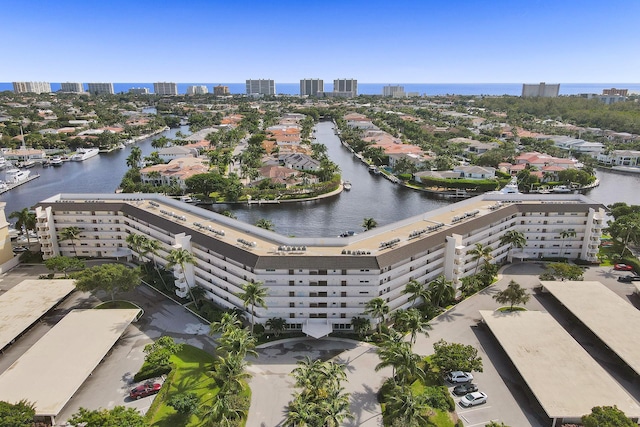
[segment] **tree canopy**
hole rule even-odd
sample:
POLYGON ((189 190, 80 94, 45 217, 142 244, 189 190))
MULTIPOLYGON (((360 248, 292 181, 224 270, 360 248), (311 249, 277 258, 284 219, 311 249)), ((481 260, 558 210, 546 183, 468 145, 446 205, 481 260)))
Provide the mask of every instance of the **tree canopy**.
POLYGON ((624 412, 619 409, 615 406, 599 406, 592 408, 592 413, 582 416, 582 422, 585 427, 637 427, 637 424, 625 415, 624 412))
POLYGON ((81 407, 68 421, 68 424, 74 427, 88 426, 95 427, 120 427, 124 426, 131 427, 145 427, 146 425, 144 418, 135 408, 126 408, 123 406, 117 406, 110 410, 106 409, 90 410, 81 407))
POLYGON ((0 427, 32 427, 35 414, 34 405, 26 400, 22 400, 14 404, 9 403, 4 401, 0 401, 0 427))
POLYGON ((449 343, 441 339, 433 345, 435 353, 432 358, 432 362, 439 368, 442 373, 446 373, 458 370, 471 372, 472 371, 482 372, 483 368, 482 359, 478 354, 478 351, 474 346, 457 343, 449 343))
POLYGON ((76 288, 82 291, 87 291, 91 292, 99 290, 105 291, 111 295, 111 300, 115 299, 115 294, 119 292, 124 292, 132 290, 140 284, 141 273, 139 268, 133 268, 120 264, 102 264, 85 270, 79 273, 76 278, 76 288))

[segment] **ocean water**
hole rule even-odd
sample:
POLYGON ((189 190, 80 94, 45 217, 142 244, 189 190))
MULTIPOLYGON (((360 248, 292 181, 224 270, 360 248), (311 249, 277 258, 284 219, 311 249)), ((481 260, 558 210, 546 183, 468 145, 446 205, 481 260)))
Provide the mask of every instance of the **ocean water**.
MULTIPOLYGON (((489 95, 498 96, 502 95, 521 96, 522 83, 471 83, 459 84, 455 83, 445 84, 413 83, 358 83, 358 93, 364 95, 382 95, 383 87, 390 84, 404 86, 405 92, 416 92, 422 95, 430 96, 445 95, 489 95)), ((602 89, 611 88, 625 88, 632 92, 640 92, 640 83, 560 83, 560 95, 573 95, 585 93, 602 93, 602 89)), ((245 83, 178 83, 178 90, 180 94, 186 93, 188 85, 206 85, 211 93, 214 86, 220 84, 229 87, 231 94, 245 94, 245 83)), ((153 83, 114 83, 114 93, 128 92, 130 88, 146 87, 153 93, 153 83)), ((299 83, 280 83, 276 82, 276 94, 282 94, 299 95, 299 83)), ((0 83, 0 91, 12 91, 13 87, 10 82, 0 83)), ((60 83, 51 83, 52 92, 60 89, 60 83)), ((325 91, 333 91, 333 83, 325 83, 325 91)))

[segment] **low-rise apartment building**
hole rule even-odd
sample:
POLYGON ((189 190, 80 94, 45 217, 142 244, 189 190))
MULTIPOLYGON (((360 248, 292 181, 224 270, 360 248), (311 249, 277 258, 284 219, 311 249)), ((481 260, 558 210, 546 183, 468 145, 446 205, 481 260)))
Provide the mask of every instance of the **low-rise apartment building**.
POLYGON ((174 268, 178 296, 188 296, 188 286, 199 286, 206 290, 206 296, 223 307, 245 309, 238 295, 247 281, 261 281, 267 288, 266 308, 255 308, 256 321, 263 323, 274 317, 286 318, 289 329, 298 329, 312 336, 323 336, 334 330, 351 329, 351 318, 363 315, 365 304, 374 297, 382 297, 393 310, 411 306, 410 296, 402 292, 411 279, 427 284, 442 274, 459 288, 462 278, 475 273, 476 263, 469 252, 478 243, 492 247, 493 262, 502 263, 509 257, 532 259, 562 256, 596 262, 605 215, 603 206, 581 195, 534 195, 489 193, 346 238, 333 237, 311 238, 286 236, 250 225, 207 210, 156 194, 58 194, 36 205, 37 231, 45 259, 59 255, 89 257, 126 257, 132 254, 125 241, 130 233, 142 234, 161 242, 161 247, 154 260, 165 267, 171 249, 186 249, 195 255, 196 263, 174 268), (525 235, 527 243, 524 248, 511 250, 499 240, 508 230, 517 230, 525 235), (70 226, 81 228, 79 238, 73 241, 60 239, 60 232, 70 226), (567 230, 574 231, 575 237, 561 238, 560 233, 567 230))

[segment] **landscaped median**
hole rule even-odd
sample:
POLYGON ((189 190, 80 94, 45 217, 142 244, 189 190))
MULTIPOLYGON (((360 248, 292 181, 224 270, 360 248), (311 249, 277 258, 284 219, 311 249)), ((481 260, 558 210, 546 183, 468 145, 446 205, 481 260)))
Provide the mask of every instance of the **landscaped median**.
MULTIPOLYGON (((182 349, 170 357, 172 368, 160 392, 155 399, 146 415, 147 425, 162 427, 185 426, 202 426, 209 408, 213 405, 220 388, 212 374, 216 365, 216 358, 211 354, 192 346, 184 345, 182 349), (174 397, 191 393, 199 399, 192 413, 180 413, 168 404, 174 397)), ((250 391, 246 384, 239 396, 248 408, 250 400, 250 391)), ((246 420, 242 420, 239 426, 243 426, 246 420)))

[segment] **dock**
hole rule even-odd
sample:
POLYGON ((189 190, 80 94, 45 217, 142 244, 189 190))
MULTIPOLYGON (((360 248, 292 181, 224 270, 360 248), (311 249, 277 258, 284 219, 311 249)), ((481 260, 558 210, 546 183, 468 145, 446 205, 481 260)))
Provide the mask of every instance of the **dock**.
POLYGON ((21 181, 17 183, 9 184, 4 188, 0 188, 0 194, 2 194, 11 190, 17 187, 36 179, 40 177, 40 175, 38 174, 33 174, 35 175, 30 175, 28 178, 21 181))

